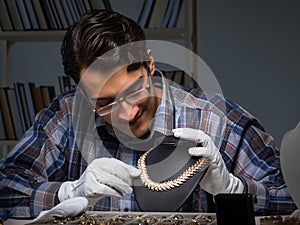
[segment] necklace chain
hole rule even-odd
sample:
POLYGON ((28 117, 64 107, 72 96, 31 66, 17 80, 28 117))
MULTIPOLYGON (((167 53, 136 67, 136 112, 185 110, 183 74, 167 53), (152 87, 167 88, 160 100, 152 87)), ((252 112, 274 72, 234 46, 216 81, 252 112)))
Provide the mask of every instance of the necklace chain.
POLYGON ((139 158, 137 167, 141 170, 141 174, 140 177, 142 182, 144 186, 153 191, 166 191, 175 188, 179 186, 188 180, 200 170, 207 163, 208 159, 204 157, 200 157, 193 165, 188 168, 179 176, 176 179, 159 183, 154 181, 150 179, 145 162, 147 157, 150 153, 152 149, 151 149, 147 151, 139 158))

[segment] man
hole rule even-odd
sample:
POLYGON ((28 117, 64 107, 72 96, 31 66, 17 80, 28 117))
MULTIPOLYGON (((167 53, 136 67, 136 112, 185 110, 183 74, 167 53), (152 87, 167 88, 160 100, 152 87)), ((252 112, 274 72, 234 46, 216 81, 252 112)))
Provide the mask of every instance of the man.
POLYGON ((141 171, 135 167, 141 155, 152 143, 153 138, 157 133, 168 136, 173 135, 178 138, 186 139, 199 143, 201 147, 189 148, 188 153, 193 156, 204 156, 210 159, 210 165, 201 182, 194 190, 185 204, 194 212, 206 212, 211 210, 210 197, 220 193, 238 193, 247 192, 252 193, 256 212, 275 213, 288 213, 295 210, 295 206, 288 192, 280 170, 279 155, 272 138, 263 129, 259 122, 247 112, 237 105, 219 96, 213 102, 209 102, 208 94, 198 90, 192 90, 169 84, 156 69, 151 52, 141 43, 145 38, 144 32, 134 21, 116 13, 103 10, 94 10, 87 13, 66 33, 62 46, 62 58, 66 76, 71 76, 78 85, 77 89, 58 96, 47 109, 42 110, 37 116, 35 122, 20 142, 2 163, 0 173, 0 196, 1 214, 17 217, 35 217, 43 210, 48 209, 67 199, 79 196, 87 197, 92 210, 127 210, 136 211, 140 210, 132 190, 132 181, 140 175, 141 171), (136 51, 131 51, 130 42, 137 46, 136 51), (129 51, 119 50, 124 46, 129 51))

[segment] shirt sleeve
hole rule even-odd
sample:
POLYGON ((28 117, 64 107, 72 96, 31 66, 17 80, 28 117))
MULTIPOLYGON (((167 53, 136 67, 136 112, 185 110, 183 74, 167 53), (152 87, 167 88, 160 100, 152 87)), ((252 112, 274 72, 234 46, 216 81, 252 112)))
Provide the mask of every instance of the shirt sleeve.
POLYGON ((66 179, 68 169, 66 163, 65 151, 66 141, 61 138, 59 143, 49 136, 41 122, 41 118, 48 120, 54 130, 60 129, 61 137, 67 137, 67 129, 62 128, 66 126, 60 126, 54 112, 50 114, 51 108, 40 112, 36 117, 35 123, 33 125, 5 159, 0 163, 0 214, 5 214, 11 217, 35 217, 43 210, 50 209, 59 202, 57 193, 62 181, 66 179))
POLYGON ((265 132, 254 126, 249 126, 245 131, 244 137, 241 144, 237 157, 233 172, 240 178, 242 179, 249 193, 251 193, 253 197, 254 208, 257 214, 265 214, 269 215, 274 214, 285 214, 293 212, 296 208, 296 206, 288 190, 284 180, 280 165, 279 151, 275 146, 273 138, 265 132))

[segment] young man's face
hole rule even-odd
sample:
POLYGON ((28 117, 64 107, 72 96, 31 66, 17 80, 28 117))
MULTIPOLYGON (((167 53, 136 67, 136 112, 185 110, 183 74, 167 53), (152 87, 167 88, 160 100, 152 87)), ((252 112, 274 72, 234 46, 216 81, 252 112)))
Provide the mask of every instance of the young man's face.
MULTIPOLYGON (((101 85, 100 91, 89 90, 89 97, 95 102, 94 107, 97 113, 105 119, 108 123, 113 125, 113 127, 128 135, 136 137, 141 137, 148 133, 153 118, 160 102, 161 94, 161 90, 153 87, 150 79, 151 74, 142 65, 140 69, 128 72, 125 66, 110 76, 108 80, 101 85)), ((93 80, 86 81, 93 86, 93 80)), ((150 72, 154 70, 150 68, 150 72)))

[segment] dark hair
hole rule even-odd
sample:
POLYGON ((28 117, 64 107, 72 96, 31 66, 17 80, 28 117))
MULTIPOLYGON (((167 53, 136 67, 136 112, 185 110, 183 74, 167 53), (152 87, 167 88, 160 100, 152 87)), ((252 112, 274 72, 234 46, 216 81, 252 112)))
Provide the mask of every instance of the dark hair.
POLYGON ((74 81, 78 84, 80 80, 80 71, 84 68, 88 68, 98 57, 115 48, 132 42, 145 40, 145 33, 139 25, 131 19, 124 16, 116 12, 105 10, 92 10, 82 15, 79 21, 74 24, 66 33, 61 46, 62 61, 65 74, 72 77, 74 81))

